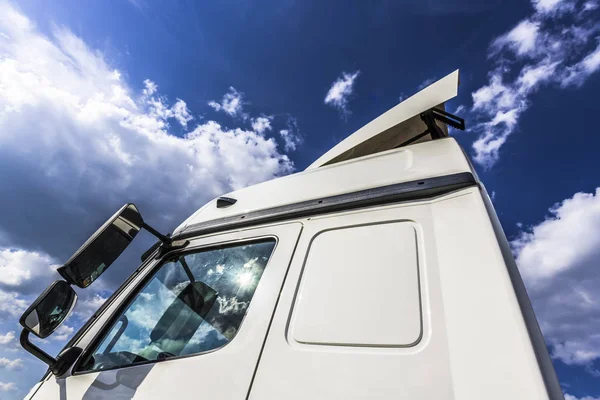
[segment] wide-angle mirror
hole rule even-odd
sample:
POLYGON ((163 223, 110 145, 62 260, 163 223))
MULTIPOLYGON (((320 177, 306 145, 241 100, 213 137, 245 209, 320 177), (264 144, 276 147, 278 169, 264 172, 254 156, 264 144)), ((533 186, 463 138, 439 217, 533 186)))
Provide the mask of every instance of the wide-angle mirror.
POLYGON ((63 278, 68 282, 82 288, 89 286, 94 281, 114 262, 130 243, 144 225, 143 219, 136 206, 129 202, 119 210, 96 231, 58 271, 63 278))
POLYGON ((61 281, 56 281, 44 291, 23 314, 19 322, 26 330, 41 338, 45 338, 57 329, 69 314, 72 310, 76 303, 77 297, 76 293, 67 282, 61 281))

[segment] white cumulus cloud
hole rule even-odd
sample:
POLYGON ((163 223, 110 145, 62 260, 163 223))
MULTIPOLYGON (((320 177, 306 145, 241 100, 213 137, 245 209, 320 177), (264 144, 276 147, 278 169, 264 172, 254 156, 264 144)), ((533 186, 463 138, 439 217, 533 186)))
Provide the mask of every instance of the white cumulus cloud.
POLYGON ((23 363, 21 358, 13 359, 12 360, 4 357, 0 357, 0 369, 5 368, 9 370, 18 370, 23 368, 23 363))
MULTIPOLYGON (((106 60, 101 52, 91 49, 79 38, 64 28, 55 28, 50 37, 40 33, 29 19, 7 3, 0 4, 0 27, 11 39, 0 40, 0 180, 12 189, 0 196, 0 207, 10 211, 0 222, 0 247, 14 251, 21 249, 42 249, 51 257, 63 261, 75 250, 73 242, 79 242, 124 202, 133 201, 160 227, 173 227, 211 198, 231 190, 290 173, 294 164, 278 147, 274 138, 267 138, 252 130, 235 127, 225 127, 215 121, 202 121, 180 137, 170 132, 169 120, 189 125, 191 115, 182 99, 171 104, 160 93, 156 83, 146 79, 143 91, 136 93, 106 60)), ((241 111, 241 94, 232 88, 221 104, 225 112, 235 114, 241 111)), ((23 278, 26 272, 13 272, 6 278, 16 281, 23 278)))
POLYGON ((288 129, 283 129, 279 132, 282 139, 283 139, 286 151, 295 151, 300 141, 299 137, 295 136, 293 132, 288 129))
POLYGON ((590 396, 578 397, 566 393, 565 396, 565 400, 600 400, 600 397, 594 397, 590 396))
POLYGON ((574 2, 570 0, 533 0, 532 2, 535 9, 538 13, 543 14, 550 14, 570 10, 574 8, 574 2))
POLYGON ((32 252, 16 249, 4 249, 0 248, 0 289, 15 288, 19 288, 19 292, 31 292, 30 287, 26 283, 34 282, 34 280, 43 279, 51 276, 58 266, 53 259, 46 255, 38 252, 32 252))
MULTIPOLYGON (((144 217, 160 230, 171 229, 210 199, 226 192, 293 172, 294 165, 275 140, 249 128, 223 125, 211 120, 195 121, 185 101, 174 96, 172 101, 160 92, 159 85, 147 78, 140 90, 134 90, 121 73, 107 62, 104 54, 92 48, 66 28, 56 27, 47 34, 41 33, 31 21, 16 8, 0 1, 0 31, 6 34, 0 37, 0 181, 6 189, 0 196, 0 206, 5 212, 0 220, 0 344, 10 347, 17 342, 14 331, 17 319, 41 290, 59 277, 55 271, 100 224, 125 202, 133 201, 144 213, 144 217)), ((54 348, 69 337, 105 300, 116 282, 120 282, 132 271, 115 265, 90 290, 80 291, 79 301, 74 313, 44 345, 54 348), (113 282, 103 281, 113 272, 113 282)), ((232 90, 221 105, 226 113, 241 114, 243 102, 240 92, 232 90)), ((0 391, 16 390, 15 382, 2 382, 0 391)), ((20 363, 10 363, 11 369, 20 363)))
POLYGON ((57 328, 55 332, 54 331, 52 335, 48 338, 55 341, 65 341, 69 338, 71 337, 74 332, 74 328, 65 324, 63 324, 57 328))
POLYGON ((149 97, 153 95, 153 94, 157 92, 158 88, 157 84, 149 79, 145 79, 143 82, 144 84, 144 88, 142 92, 142 96, 149 97))
POLYGON ((267 131, 272 130, 271 122, 274 118, 271 116, 263 116, 252 119, 251 125, 254 131, 255 131, 260 134, 262 134, 267 131))
POLYGON ((12 343, 15 339, 15 333, 14 331, 10 331, 5 334, 0 334, 0 345, 5 345, 12 344, 12 343))
POLYGON ((568 67, 562 77, 561 86, 565 87, 571 85, 581 86, 589 76, 597 71, 600 67, 600 40, 598 46, 582 60, 573 65, 568 67))
POLYGON ((600 257, 600 187, 593 193, 577 193, 572 197, 557 204, 549 209, 549 215, 544 221, 523 230, 519 237, 511 242, 522 275, 525 282, 544 335, 551 348, 551 356, 570 365, 590 366, 593 361, 600 359, 600 291, 600 274, 598 274, 598 261, 600 257))
POLYGON ((507 33, 499 37, 494 41, 492 46, 498 48, 502 48, 503 46, 507 46, 511 48, 519 55, 525 55, 535 50, 535 46, 539 35, 539 23, 526 19, 519 23, 507 33))
POLYGON ((473 102, 473 111, 478 111, 490 119, 475 126, 475 130, 481 132, 480 137, 472 144, 475 151, 474 158, 476 162, 487 167, 491 166, 498 160, 500 149, 511 133, 515 130, 520 115, 528 108, 530 103, 528 97, 542 84, 552 78, 558 63, 544 58, 537 64, 527 66, 522 69, 517 78, 511 83, 503 83, 503 73, 501 69, 496 71, 490 75, 490 83, 480 88, 472 94, 473 102))
POLYGON ((228 91, 223 97, 221 103, 217 102, 213 100, 208 102, 208 105, 217 111, 222 111, 229 115, 233 117, 240 116, 247 119, 247 115, 243 111, 244 100, 243 99, 244 95, 233 87, 229 87, 228 91))
POLYGON ((287 129, 280 129, 279 133, 281 137, 284 142, 284 149, 289 152, 295 151, 298 147, 298 146, 302 144, 303 140, 302 136, 299 128, 297 119, 293 117, 288 115, 287 125, 287 129))
POLYGON ((596 1, 591 0, 584 3, 583 11, 591 11, 597 9, 599 6, 598 2, 596 1))
POLYGON ((563 0, 534 0, 534 14, 520 22, 506 33, 493 40, 490 46, 489 56, 495 67, 489 74, 487 83, 472 93, 474 117, 477 122, 472 130, 479 135, 473 144, 474 158, 477 163, 487 168, 492 167, 500 158, 500 150, 511 134, 517 130, 519 117, 531 106, 531 95, 542 87, 547 86, 562 87, 582 85, 590 75, 600 69, 600 43, 596 37, 600 24, 596 23, 597 15, 591 12, 580 14, 587 6, 575 7, 574 3, 563 0), (562 14, 580 12, 574 22, 555 18, 559 10, 562 14), (590 44, 596 44, 595 49, 589 52, 590 44))
POLYGON ((174 104, 170 106, 166 97, 161 95, 153 96, 158 93, 158 85, 154 82, 148 79, 143 80, 144 88, 142 91, 142 101, 148 105, 148 113, 152 116, 163 121, 167 121, 172 118, 178 121, 182 127, 187 128, 187 125, 193 118, 184 100, 178 99, 174 104))
POLYGON ((0 380, 0 391, 2 391, 6 392, 16 390, 16 384, 13 382, 1 382, 0 380))
POLYGON ((88 319, 107 299, 107 298, 98 293, 94 293, 94 294, 82 300, 80 299, 77 304, 73 312, 75 316, 79 318, 84 321, 88 319))
POLYGON ((0 289, 0 317, 7 316, 15 318, 20 316, 26 309, 29 304, 25 299, 21 298, 19 293, 14 291, 5 291, 0 289))
POLYGON ((338 109, 343 115, 347 115, 350 111, 347 109, 349 98, 353 94, 354 83, 361 71, 356 71, 353 73, 349 73, 343 72, 341 77, 334 81, 326 95, 323 103, 331 105, 338 109))

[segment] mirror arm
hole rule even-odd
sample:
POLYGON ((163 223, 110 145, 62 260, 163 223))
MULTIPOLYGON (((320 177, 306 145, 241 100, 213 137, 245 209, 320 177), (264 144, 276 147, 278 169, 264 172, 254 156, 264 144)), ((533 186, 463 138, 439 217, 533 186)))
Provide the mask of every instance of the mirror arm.
MULTIPOLYGON (((156 256, 156 260, 161 257, 168 252, 172 250, 180 249, 185 247, 189 244, 189 240, 181 240, 175 241, 168 235, 164 235, 159 232, 143 221, 141 227, 143 228, 156 237, 163 243, 159 246, 159 250, 156 256)), ((141 256, 143 262, 154 250, 154 246, 141 256)))
POLYGON ((20 336, 20 343, 23 348, 30 353, 48 365, 51 372, 55 375, 61 375, 65 373, 76 360, 82 352, 82 349, 77 347, 68 347, 61 352, 56 359, 52 357, 35 345, 29 341, 29 331, 23 329, 20 336))
POLYGON ((29 341, 29 334, 30 332, 25 329, 23 329, 20 336, 20 343, 23 348, 30 353, 45 363, 51 368, 56 364, 56 360, 41 349, 29 341))
POLYGON ((172 243, 172 239, 168 236, 162 234, 144 222, 143 221, 142 228, 143 228, 163 242, 163 243, 168 245, 172 243))

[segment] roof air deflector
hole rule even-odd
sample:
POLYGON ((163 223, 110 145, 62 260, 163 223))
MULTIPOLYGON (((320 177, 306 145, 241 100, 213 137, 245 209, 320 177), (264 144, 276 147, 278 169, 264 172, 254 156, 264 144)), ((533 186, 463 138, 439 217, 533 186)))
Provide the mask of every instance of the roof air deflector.
MULTIPOLYGON (((360 129, 345 139, 322 156, 307 168, 308 170, 395 148, 401 145, 414 137, 423 133, 428 127, 419 115, 433 108, 444 111, 444 103, 457 95, 459 79, 459 71, 457 70, 441 79, 389 110, 360 129)), ((447 128, 444 124, 438 124, 444 136, 448 135, 447 128)), ((424 136, 413 142, 415 143, 430 140, 428 137, 424 136)))

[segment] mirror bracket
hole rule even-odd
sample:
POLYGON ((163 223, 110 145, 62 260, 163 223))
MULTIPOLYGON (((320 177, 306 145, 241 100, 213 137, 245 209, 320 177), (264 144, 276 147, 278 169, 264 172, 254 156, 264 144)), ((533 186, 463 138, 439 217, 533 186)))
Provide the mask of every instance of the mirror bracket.
POLYGON ((41 349, 29 341, 29 330, 23 329, 20 335, 20 343, 23 348, 30 353, 48 365, 51 369, 55 365, 57 360, 49 355, 41 349))
POLYGON ((34 344, 29 341, 29 331, 23 329, 20 335, 20 344, 24 349, 48 365, 51 372, 55 375, 59 376, 65 373, 73 364, 82 352, 82 349, 78 347, 70 347, 64 350, 58 355, 56 359, 52 357, 34 344))
POLYGON ((59 376, 64 374, 72 366, 83 351, 83 349, 76 347, 68 347, 59 353, 56 359, 56 363, 52 366, 50 368, 54 375, 59 376))
POLYGON ((159 259, 165 254, 173 250, 177 250, 185 247, 189 244, 189 240, 173 240, 170 234, 164 235, 162 234, 151 226, 144 222, 143 221, 141 227, 159 239, 159 242, 156 243, 141 256, 142 261, 145 261, 158 247, 158 251, 154 259, 159 259))
MULTIPOLYGON (((161 258, 165 254, 170 251, 180 249, 185 247, 189 244, 189 240, 177 240, 173 241, 170 234, 164 235, 162 234, 152 227, 144 222, 143 221, 142 227, 150 233, 159 239, 162 243, 157 254, 156 259, 161 258)), ((142 256, 142 260, 145 260, 144 255, 147 259, 146 253, 142 256)), ((151 249, 155 249, 154 245, 151 249)))
POLYGON ((159 259, 165 254, 172 250, 177 250, 185 247, 189 244, 189 240, 177 240, 166 243, 159 240, 155 243, 147 250, 141 255, 141 261, 144 262, 153 254, 156 252, 154 259, 159 259))
POLYGON ((163 243, 159 248, 159 250, 155 258, 155 259, 159 259, 167 253, 173 250, 176 250, 184 248, 190 243, 189 240, 174 240, 176 241, 171 241, 168 243, 163 243))

